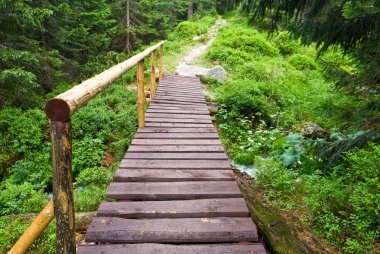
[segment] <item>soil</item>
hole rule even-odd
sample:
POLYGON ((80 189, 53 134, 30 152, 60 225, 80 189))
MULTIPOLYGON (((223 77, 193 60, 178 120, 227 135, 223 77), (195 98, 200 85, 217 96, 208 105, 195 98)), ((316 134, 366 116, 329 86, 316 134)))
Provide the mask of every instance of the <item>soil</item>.
POLYGON ((196 46, 184 57, 183 61, 180 62, 176 69, 176 74, 184 76, 191 76, 204 75, 208 72, 210 68, 205 67, 192 64, 196 58, 197 58, 206 52, 206 51, 214 41, 216 38, 217 33, 220 28, 221 27, 227 23, 227 21, 223 19, 218 19, 215 23, 210 29, 208 34, 209 38, 209 39, 205 44, 201 44, 196 46))

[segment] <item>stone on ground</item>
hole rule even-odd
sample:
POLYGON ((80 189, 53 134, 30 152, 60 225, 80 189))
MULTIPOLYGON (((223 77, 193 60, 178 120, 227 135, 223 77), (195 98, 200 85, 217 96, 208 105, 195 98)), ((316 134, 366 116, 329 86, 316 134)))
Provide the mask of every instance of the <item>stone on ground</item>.
POLYGON ((217 79, 220 82, 224 82, 226 80, 227 76, 227 71, 221 66, 219 65, 212 68, 208 71, 206 75, 217 79))

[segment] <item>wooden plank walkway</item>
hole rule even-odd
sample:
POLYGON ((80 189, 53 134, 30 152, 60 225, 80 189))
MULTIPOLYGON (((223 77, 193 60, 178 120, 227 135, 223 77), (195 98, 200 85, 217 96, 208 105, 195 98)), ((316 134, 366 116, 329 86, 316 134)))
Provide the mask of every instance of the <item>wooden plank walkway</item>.
POLYGON ((165 76, 158 87, 156 94, 146 113, 146 128, 139 129, 127 153, 108 188, 107 197, 118 202, 106 202, 102 203, 85 236, 85 240, 96 244, 79 246, 78 254, 114 253, 144 254, 149 253, 208 253, 266 253, 262 244, 258 242, 257 228, 250 218, 248 210, 234 176, 220 140, 211 120, 199 79, 179 76, 165 76))

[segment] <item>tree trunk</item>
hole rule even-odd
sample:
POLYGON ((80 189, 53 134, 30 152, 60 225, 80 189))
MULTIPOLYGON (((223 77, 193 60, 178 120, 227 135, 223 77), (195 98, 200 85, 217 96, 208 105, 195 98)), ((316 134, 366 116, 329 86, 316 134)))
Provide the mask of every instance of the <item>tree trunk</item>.
POLYGON ((130 26, 130 0, 126 0, 126 22, 127 34, 125 51, 129 54, 130 53, 132 48, 131 49, 130 34, 130 30, 129 32, 130 26))
POLYGON ((193 0, 189 0, 188 7, 187 19, 189 20, 192 19, 194 9, 193 0))

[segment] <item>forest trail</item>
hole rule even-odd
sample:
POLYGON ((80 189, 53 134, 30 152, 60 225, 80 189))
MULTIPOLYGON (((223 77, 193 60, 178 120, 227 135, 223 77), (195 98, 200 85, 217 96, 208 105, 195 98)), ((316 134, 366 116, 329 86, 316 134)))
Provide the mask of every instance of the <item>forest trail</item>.
POLYGON ((215 23, 210 29, 208 34, 209 40, 205 44, 201 44, 196 46, 184 57, 183 61, 180 62, 176 68, 176 74, 183 76, 188 76, 205 75, 210 68, 208 68, 201 66, 194 65, 192 64, 195 59, 205 53, 205 51, 209 48, 216 38, 218 30, 227 23, 227 20, 219 19, 215 23))
POLYGON ((117 202, 103 202, 89 227, 85 237, 85 245, 78 246, 78 254, 115 253, 185 253, 227 253, 244 254, 248 253, 265 254, 265 249, 258 236, 257 227, 251 219, 246 205, 217 132, 211 120, 206 102, 202 92, 202 85, 199 78, 171 75, 165 75, 161 81, 156 94, 146 113, 146 121, 145 128, 139 128, 108 189, 107 197, 117 202))

